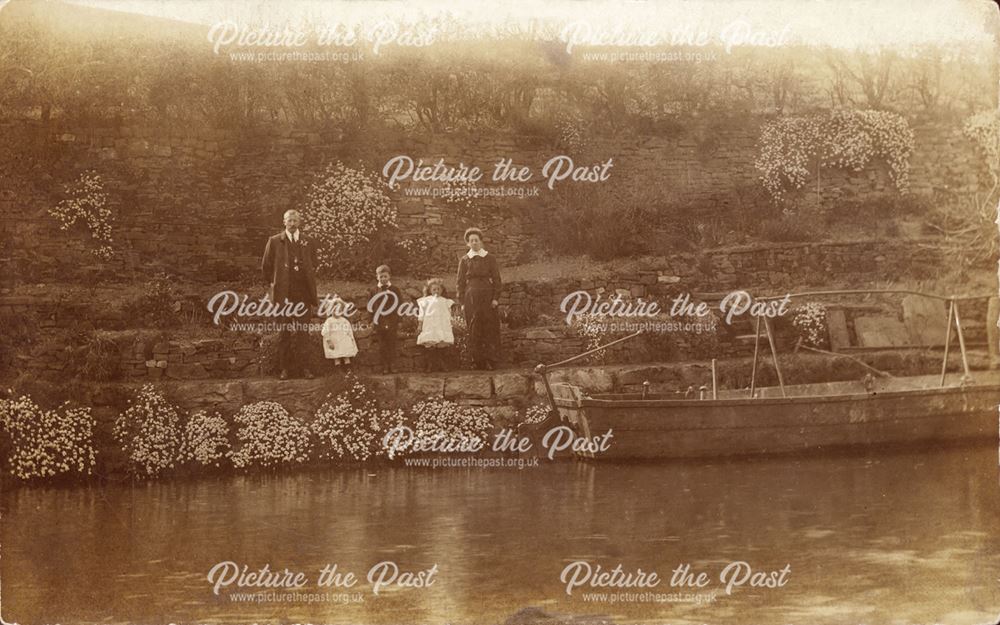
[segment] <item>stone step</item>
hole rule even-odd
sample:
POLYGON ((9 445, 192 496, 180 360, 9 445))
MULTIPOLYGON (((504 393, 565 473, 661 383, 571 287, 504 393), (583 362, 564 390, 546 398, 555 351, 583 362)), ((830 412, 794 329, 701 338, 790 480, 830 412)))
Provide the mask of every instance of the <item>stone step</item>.
MULTIPOLYGON (((424 374, 357 375, 382 401, 391 405, 410 405, 426 399, 446 399, 462 405, 480 406, 511 418, 514 412, 534 404, 545 404, 548 400, 543 378, 530 368, 510 368, 496 371, 459 371, 424 374)), ((343 377, 331 375, 307 379, 280 380, 271 376, 228 380, 165 380, 158 383, 169 399, 187 410, 206 409, 231 414, 245 404, 257 401, 277 401, 291 411, 304 414, 314 410, 334 390, 342 387, 343 377)), ((711 384, 711 361, 682 362, 665 362, 624 365, 566 367, 549 371, 549 383, 571 383, 589 393, 639 392, 648 381, 652 392, 670 393, 711 384)), ((856 379, 864 373, 860 366, 845 362, 842 368, 832 369, 827 365, 830 357, 817 354, 781 354, 780 360, 786 373, 786 383, 796 384, 856 379)), ((904 357, 896 350, 881 350, 857 355, 873 366, 901 375, 938 372, 939 360, 929 356, 922 361, 904 357)), ((716 361, 720 388, 734 388, 748 382, 752 358, 745 357, 716 361)), ((86 399, 98 406, 108 406, 121 399, 122 393, 99 392, 101 385, 94 385, 95 393, 86 399)), ((974 350, 969 353, 970 365, 976 370, 988 369, 988 357, 984 350, 974 350)), ((768 384, 767 376, 774 378, 770 358, 759 362, 760 380, 768 384)), ((960 370, 961 359, 953 353, 950 359, 951 371, 960 370)), ((119 387, 138 388, 144 382, 130 382, 119 387)))

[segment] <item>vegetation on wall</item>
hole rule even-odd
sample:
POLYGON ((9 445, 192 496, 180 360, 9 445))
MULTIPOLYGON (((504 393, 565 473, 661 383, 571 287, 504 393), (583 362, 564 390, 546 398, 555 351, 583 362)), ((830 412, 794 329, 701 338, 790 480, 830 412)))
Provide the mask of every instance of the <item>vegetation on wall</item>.
POLYGON ((775 200, 783 200, 788 189, 800 189, 811 179, 816 180, 816 191, 820 192, 821 167, 834 167, 860 171, 877 157, 889 166, 889 175, 899 191, 905 192, 908 186, 909 170, 909 159, 914 147, 914 135, 906 119, 896 113, 872 110, 837 110, 827 114, 775 118, 763 126, 758 144, 759 154, 754 166, 761 172, 761 182, 775 200))
POLYGON ((385 256, 385 247, 392 245, 391 235, 396 226, 397 209, 387 194, 386 184, 376 175, 362 168, 350 168, 338 161, 327 166, 310 188, 306 204, 301 211, 305 229, 318 241, 318 269, 328 271, 339 277, 364 277, 373 270, 370 259, 376 256, 385 256))

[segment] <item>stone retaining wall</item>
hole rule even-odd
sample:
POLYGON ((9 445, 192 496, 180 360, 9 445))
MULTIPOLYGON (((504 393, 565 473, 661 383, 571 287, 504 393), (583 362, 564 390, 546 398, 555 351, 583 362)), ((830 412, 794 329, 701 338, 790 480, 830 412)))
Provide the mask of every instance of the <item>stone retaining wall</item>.
MULTIPOLYGON (((431 162, 441 158, 451 165, 474 164, 489 172, 498 158, 509 158, 538 172, 547 160, 561 151, 530 137, 444 135, 428 139, 400 137, 371 147, 347 141, 337 132, 304 132, 287 129, 254 136, 239 136, 216 131, 132 127, 75 129, 24 122, 3 122, 0 131, 8 145, 0 151, 0 223, 7 242, 0 255, 11 262, 21 280, 82 278, 103 272, 146 273, 155 269, 204 281, 230 280, 255 270, 266 237, 278 229, 283 210, 301 206, 314 174, 335 158, 377 170, 392 156, 403 154, 431 162), (122 252, 111 265, 96 263, 89 253, 86 231, 62 232, 45 210, 59 202, 63 188, 86 170, 98 171, 105 180, 115 222, 115 244, 122 252)), ((679 136, 595 139, 589 151, 600 161, 615 158, 615 175, 658 181, 681 201, 708 202, 721 208, 739 208, 738 190, 759 184, 755 161, 758 119, 735 126, 716 126, 695 119, 679 136)), ((541 209, 539 199, 483 198, 472 211, 439 198, 407 196, 405 183, 393 195, 399 211, 398 239, 419 242, 420 252, 408 262, 421 272, 451 274, 463 249, 460 233, 470 224, 484 225, 504 265, 532 256, 542 243, 532 235, 532 215, 541 209)), ((974 147, 955 125, 938 121, 918 124, 910 177, 914 193, 965 192, 982 188, 985 173, 974 147)), ((825 171, 821 201, 830 202, 893 190, 881 167, 858 172, 825 171)))

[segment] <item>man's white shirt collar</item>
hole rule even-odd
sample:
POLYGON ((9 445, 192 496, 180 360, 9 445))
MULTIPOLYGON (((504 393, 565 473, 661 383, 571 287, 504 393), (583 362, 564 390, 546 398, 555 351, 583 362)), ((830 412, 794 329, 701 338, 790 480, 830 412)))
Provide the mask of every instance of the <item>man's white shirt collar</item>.
POLYGON ((466 256, 470 258, 477 256, 481 257, 485 257, 488 252, 484 249, 480 249, 479 252, 475 252, 471 249, 467 252, 466 256))
POLYGON ((301 230, 296 230, 293 237, 293 233, 286 229, 285 234, 287 239, 297 243, 299 240, 301 230))

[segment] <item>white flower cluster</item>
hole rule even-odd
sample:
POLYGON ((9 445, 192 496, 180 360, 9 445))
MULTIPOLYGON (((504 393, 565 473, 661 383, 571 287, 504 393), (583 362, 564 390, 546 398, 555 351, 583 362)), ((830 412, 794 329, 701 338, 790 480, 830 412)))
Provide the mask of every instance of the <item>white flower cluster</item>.
POLYGON ((298 419, 291 416, 285 408, 276 402, 270 401, 261 401, 242 406, 234 419, 239 427, 236 437, 240 444, 231 454, 232 463, 239 469, 255 465, 266 467, 290 463, 302 463, 309 459, 311 449, 309 428, 298 419))
POLYGON ((810 168, 817 159, 820 164, 859 171, 875 158, 882 158, 889 166, 889 174, 898 190, 906 192, 909 182, 909 160, 914 148, 914 134, 905 118, 893 112, 870 110, 836 110, 827 115, 802 117, 781 117, 771 121, 762 128, 758 146, 759 153, 754 165, 762 174, 761 179, 766 190, 777 200, 783 200, 786 188, 798 189, 804 186, 812 173, 810 168))
POLYGON ((193 462, 203 466, 220 466, 220 463, 230 455, 230 446, 228 438, 229 430, 228 424, 222 416, 217 413, 210 414, 204 411, 198 411, 190 415, 184 426, 183 437, 181 445, 181 459, 187 462, 193 462))
POLYGON ((320 268, 332 268, 341 259, 357 248, 370 242, 375 235, 384 229, 396 227, 397 211, 385 191, 386 185, 381 179, 362 168, 354 169, 337 162, 328 166, 319 180, 310 189, 306 206, 302 211, 302 217, 305 227, 320 243, 317 262, 320 268))
POLYGON ((964 133, 975 142, 984 155, 989 170, 995 179, 1000 178, 1000 113, 993 110, 988 110, 973 115, 966 120, 963 129, 964 133))
POLYGON ((792 320, 793 326, 799 330, 800 337, 805 344, 817 347, 823 345, 827 332, 827 307, 820 302, 809 302, 793 309, 792 320))
POLYGON ((801 188, 806 182, 810 173, 809 168, 810 160, 814 158, 818 149, 819 123, 815 118, 799 117, 780 117, 764 125, 759 141, 759 153, 754 165, 762 174, 761 180, 766 190, 777 200, 783 199, 786 185, 796 189, 801 188))
POLYGON ((487 444, 489 436, 493 429, 491 420, 488 413, 480 407, 460 405, 448 400, 440 399, 427 399, 416 404, 411 408, 415 417, 414 437, 421 440, 444 439, 450 441, 462 441, 472 444, 487 444))
POLYGON ((431 250, 431 246, 426 239, 411 239, 407 238, 397 242, 398 247, 404 250, 410 259, 417 259, 428 258, 431 250))
POLYGON ((7 434, 11 443, 10 470, 12 475, 23 480, 51 477, 72 472, 91 474, 94 466, 96 453, 93 447, 93 431, 95 422, 89 408, 68 408, 68 401, 57 409, 44 411, 27 396, 21 396, 15 399, 0 399, 0 425, 7 434))
POLYGON ((49 210, 49 214, 56 218, 60 223, 60 229, 67 230, 79 220, 83 220, 90 231, 92 238, 99 243, 93 254, 104 260, 109 260, 114 254, 112 232, 112 214, 107 205, 108 196, 103 187, 103 182, 98 174, 91 170, 83 173, 76 183, 70 188, 68 197, 49 210))
MULTIPOLYGON (((852 167, 856 170, 860 170, 873 158, 881 158, 890 166, 889 174, 898 190, 905 193, 909 186, 909 161, 914 149, 914 134, 905 118, 893 112, 872 110, 852 111, 850 115, 843 112, 831 116, 831 123, 840 123, 839 119, 845 116, 849 116, 858 120, 850 122, 858 127, 857 132, 871 138, 858 142, 863 145, 870 145, 870 152, 866 153, 861 151, 843 166, 852 167)), ((828 141, 828 151, 833 145, 828 141)))
POLYGON ((335 396, 330 394, 317 411, 310 427, 319 442, 319 458, 343 458, 348 456, 358 461, 365 461, 372 457, 386 453, 381 443, 386 432, 403 423, 404 419, 403 411, 399 409, 394 410, 380 409, 369 389, 352 375, 351 386, 345 391, 335 396))
POLYGON ((584 313, 574 317, 572 325, 574 332, 586 339, 585 351, 595 349, 605 343, 608 336, 611 332, 609 331, 608 316, 596 313, 584 313))
POLYGON ((113 433, 128 458, 131 471, 155 478, 161 471, 174 467, 179 458, 180 426, 179 412, 176 406, 170 404, 152 384, 146 384, 137 392, 136 397, 129 402, 129 407, 115 419, 113 433))
POLYGON ((584 149, 588 146, 588 140, 584 128, 586 123, 578 113, 568 113, 561 116, 556 123, 556 129, 559 131, 558 142, 559 147, 572 151, 578 152, 584 149))
POLYGON ((442 190, 442 196, 446 203, 465 209, 470 209, 474 207, 476 196, 476 184, 469 180, 464 179, 455 181, 450 180, 445 183, 442 190))
MULTIPOLYGON (((626 333, 615 328, 620 325, 621 318, 608 314, 588 312, 574 316, 571 326, 576 334, 586 339, 585 349, 590 350, 599 347, 614 338, 619 338, 626 333)), ((615 293, 610 298, 611 302, 618 301, 633 302, 632 296, 615 293)), ((599 361, 605 357, 606 351, 591 357, 591 361, 599 361)), ((601 288, 596 291, 597 299, 602 298, 605 290, 601 288)), ((634 303, 641 306, 644 302, 643 298, 639 297, 634 299, 634 303)))
POLYGON ((549 405, 543 404, 536 404, 527 408, 524 412, 521 422, 529 425, 542 423, 548 418, 552 411, 552 409, 549 405))

